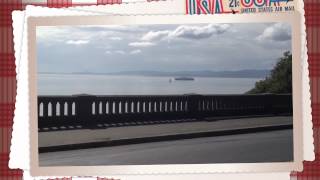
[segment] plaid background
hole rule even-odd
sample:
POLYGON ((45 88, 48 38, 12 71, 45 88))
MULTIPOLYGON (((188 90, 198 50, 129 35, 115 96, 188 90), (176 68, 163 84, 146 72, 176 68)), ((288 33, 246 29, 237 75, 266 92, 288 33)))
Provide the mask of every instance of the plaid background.
MULTIPOLYGON (((9 153, 12 127, 12 123, 16 91, 16 77, 14 59, 11 12, 14 10, 23 10, 27 4, 32 4, 51 7, 68 7, 76 5, 91 5, 110 4, 121 3, 123 0, 88 0, 88 3, 81 3, 72 2, 72 0, 39 0, 35 1, 25 0, 0 0, 0 180, 18 180, 22 179, 22 170, 10 170, 8 167, 9 153)), ((304 162, 304 171, 300 173, 293 172, 291 175, 291 179, 296 180, 316 180, 320 179, 320 158, 319 160, 320 150, 319 146, 320 144, 320 47, 319 43, 320 37, 320 0, 305 0, 306 21, 307 29, 308 54, 309 58, 312 101, 312 112, 314 128, 314 136, 316 159, 314 162, 304 162)))

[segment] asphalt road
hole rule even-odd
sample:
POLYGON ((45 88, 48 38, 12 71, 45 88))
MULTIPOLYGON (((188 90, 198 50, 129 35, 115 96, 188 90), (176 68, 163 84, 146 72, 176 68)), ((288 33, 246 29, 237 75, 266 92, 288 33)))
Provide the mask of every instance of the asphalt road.
POLYGON ((41 153, 39 156, 40 162, 40 166, 48 166, 71 165, 77 166, 104 165, 120 165, 143 164, 186 164, 217 163, 237 163, 270 162, 285 162, 293 160, 293 139, 292 130, 281 130, 268 132, 225 136, 202 138, 174 141, 138 144, 134 145, 127 145, 111 147, 58 152, 48 153, 41 153))

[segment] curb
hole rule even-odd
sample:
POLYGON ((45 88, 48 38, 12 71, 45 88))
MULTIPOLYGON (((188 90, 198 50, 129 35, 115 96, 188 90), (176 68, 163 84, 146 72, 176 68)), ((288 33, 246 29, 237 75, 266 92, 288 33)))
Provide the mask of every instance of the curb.
POLYGON ((39 147, 38 150, 39 153, 55 152, 59 151, 63 151, 83 149, 103 147, 109 147, 113 146, 126 145, 146 143, 154 142, 169 141, 185 139, 189 139, 206 137, 219 136, 233 135, 238 134, 243 134, 259 132, 274 131, 279 130, 290 129, 294 128, 292 124, 282 124, 284 125, 270 126, 265 126, 249 128, 237 129, 226 130, 216 131, 211 131, 199 132, 183 134, 176 134, 166 135, 147 137, 131 138, 106 141, 93 142, 73 144, 43 147, 39 147))

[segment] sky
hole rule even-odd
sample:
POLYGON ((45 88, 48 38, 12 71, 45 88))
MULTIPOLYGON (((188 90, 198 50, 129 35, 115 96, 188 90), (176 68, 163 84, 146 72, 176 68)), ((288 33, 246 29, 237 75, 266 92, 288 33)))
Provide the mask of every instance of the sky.
POLYGON ((101 26, 57 26, 37 27, 37 50, 38 72, 50 72, 61 73, 82 72, 105 73, 124 71, 137 71, 141 70, 160 71, 194 71, 209 70, 216 71, 233 70, 256 69, 272 69, 272 68, 285 51, 291 50, 291 28, 289 24, 281 23, 236 23, 234 24, 191 24, 185 25, 181 24, 173 25, 123 25, 101 26))

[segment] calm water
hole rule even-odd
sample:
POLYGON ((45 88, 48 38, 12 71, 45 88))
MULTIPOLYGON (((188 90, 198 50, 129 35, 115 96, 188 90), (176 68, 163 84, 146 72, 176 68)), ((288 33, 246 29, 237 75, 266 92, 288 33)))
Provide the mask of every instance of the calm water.
POLYGON ((103 95, 141 95, 146 94, 150 95, 181 94, 195 93, 202 94, 236 94, 243 93, 254 87, 255 82, 261 79, 249 78, 218 78, 196 77, 194 81, 175 81, 169 82, 170 77, 159 77, 137 76, 130 76, 122 75, 124 76, 102 75, 82 75, 40 74, 38 77, 38 95, 69 95, 86 93, 84 94, 103 95))

